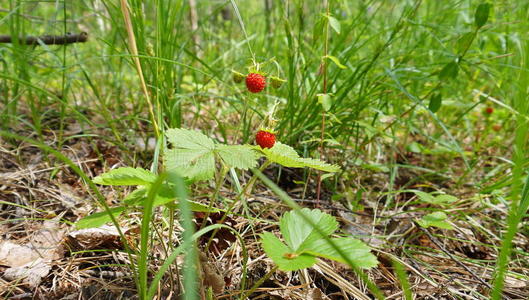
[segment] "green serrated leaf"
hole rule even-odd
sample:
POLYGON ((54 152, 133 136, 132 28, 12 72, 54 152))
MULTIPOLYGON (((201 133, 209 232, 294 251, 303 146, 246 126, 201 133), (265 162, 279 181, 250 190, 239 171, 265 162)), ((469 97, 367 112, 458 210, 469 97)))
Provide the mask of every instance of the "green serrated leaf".
POLYGON ((123 168, 114 169, 101 175, 94 178, 93 182, 97 184, 104 185, 148 185, 152 183, 156 180, 156 175, 144 169, 140 168, 123 167, 123 168))
POLYGON ((439 78, 442 80, 455 79, 457 76, 459 69, 459 68, 458 64, 454 61, 452 61, 444 66, 442 70, 441 70, 439 74, 439 78))
POLYGON ((253 148, 259 150, 272 162, 277 163, 283 166, 288 167, 300 168, 304 167, 308 167, 320 170, 327 172, 336 172, 341 169, 335 165, 331 165, 319 160, 308 158, 301 158, 293 148, 287 145, 277 142, 272 148, 268 149, 262 149, 258 147, 253 148))
POLYGON ((146 199, 148 192, 148 188, 144 187, 141 187, 128 194, 122 201, 127 205, 132 206, 136 205, 146 199))
POLYGON ((300 255, 295 253, 286 245, 279 240, 276 236, 268 232, 264 232, 266 233, 261 234, 261 240, 263 248, 268 257, 270 257, 278 267, 280 269, 284 271, 294 271, 310 267, 316 263, 316 259, 313 255, 302 254, 300 255))
POLYGON ((475 24, 477 28, 480 28, 485 25, 489 17, 490 10, 491 6, 491 4, 487 3, 481 3, 477 8, 475 14, 475 24))
POLYGON ((216 147, 214 141, 205 135, 197 131, 179 128, 174 128, 166 131, 166 136, 169 142, 176 148, 190 149, 203 150, 212 150, 216 147))
POLYGON ((424 216, 419 220, 417 222, 421 227, 425 228, 432 227, 436 227, 444 229, 453 229, 453 227, 450 223, 446 222, 447 216, 444 212, 439 211, 424 216))
MULTIPOLYGON (((371 248, 359 240, 350 238, 343 237, 341 238, 333 238, 331 239, 334 243, 357 267, 366 269, 374 267, 379 264, 376 258, 371 252, 371 248)), ((303 252, 337 261, 342 263, 346 263, 346 261, 326 239, 319 239, 306 246, 306 250, 303 252)))
POLYGON ((324 58, 328 58, 329 59, 340 68, 342 69, 346 69, 347 67, 345 65, 341 64, 341 63, 337 57, 329 55, 325 55, 327 56, 324 56, 324 58))
POLYGON ((288 246, 293 250, 297 252, 302 251, 306 245, 310 244, 314 241, 322 238, 319 232, 312 227, 302 216, 301 214, 303 214, 315 223, 324 235, 331 235, 338 227, 338 223, 334 217, 317 209, 312 209, 305 208, 300 211, 295 210, 285 213, 280 220, 280 229, 284 239, 288 246))
POLYGON ((341 30, 340 22, 335 18, 331 16, 328 16, 329 22, 329 24, 333 29, 336 33, 340 34, 341 30))
MULTIPOLYGON (((111 218, 109 214, 105 211, 101 212, 98 212, 87 216, 83 218, 76 222, 76 227, 80 229, 89 228, 99 227, 109 222, 111 222, 111 218)), ((110 208, 110 212, 113 216, 117 218, 125 209, 125 207, 116 207, 114 208, 110 208)))
POLYGON ((435 113, 440 109, 442 102, 442 95, 439 93, 434 93, 430 99, 430 100, 428 108, 434 113, 435 113))
POLYGON ((328 94, 319 94, 317 95, 318 103, 322 105, 322 106, 325 111, 329 111, 332 105, 332 99, 330 95, 328 94))
POLYGON ((248 145, 225 145, 221 144, 217 146, 217 152, 222 160, 228 167, 232 167, 245 170, 256 167, 258 162, 257 161, 260 156, 258 151, 253 150, 252 146, 248 145))
POLYGON ((175 172, 184 177, 194 181, 210 179, 214 177, 215 167, 214 151, 206 149, 167 149, 165 155, 164 162, 167 169, 175 172))

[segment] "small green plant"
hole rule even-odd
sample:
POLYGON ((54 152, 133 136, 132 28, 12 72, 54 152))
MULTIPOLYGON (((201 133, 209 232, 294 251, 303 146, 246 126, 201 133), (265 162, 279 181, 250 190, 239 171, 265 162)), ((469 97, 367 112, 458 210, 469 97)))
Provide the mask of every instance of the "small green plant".
POLYGON ((371 248, 359 240, 345 237, 329 238, 338 228, 338 223, 334 217, 317 209, 312 209, 304 208, 300 210, 295 210, 285 213, 280 220, 280 230, 285 243, 284 243, 272 233, 266 232, 261 235, 261 239, 264 250, 269 257, 276 263, 279 269, 286 271, 294 271, 310 267, 316 263, 316 258, 319 257, 334 260, 343 263, 347 261, 336 248, 340 249, 356 267, 368 269, 374 267, 378 264, 376 257, 370 252, 371 248))
POLYGON ((432 213, 424 216, 419 220, 417 222, 420 226, 424 228, 433 227, 437 227, 443 229, 449 229, 449 230, 453 229, 453 226, 445 220, 449 217, 445 213, 441 211, 437 211, 437 212, 432 213))
MULTIPOLYGON (((266 167, 271 163, 276 163, 286 167, 300 168, 308 167, 328 172, 336 172, 341 168, 316 159, 303 158, 290 146, 277 142, 270 148, 263 148, 253 145, 227 145, 217 143, 212 139, 197 131, 185 129, 168 129, 165 134, 172 147, 165 149, 164 162, 165 169, 175 173, 187 179, 188 183, 213 179, 218 170, 216 166, 221 165, 224 170, 232 168, 246 170, 256 167, 258 163, 258 159, 264 156, 268 160, 262 165, 266 167)), ((135 208, 143 205, 153 184, 157 178, 155 174, 145 169, 126 167, 112 170, 95 178, 93 182, 101 185, 124 186, 138 186, 135 190, 123 199, 122 205, 109 209, 116 218, 128 209, 135 208)), ((164 181, 154 195, 153 206, 169 205, 176 200, 171 184, 164 181)), ((108 222, 112 219, 106 211, 93 214, 78 221, 77 226, 81 228, 96 227, 108 222)), ((211 206, 207 207, 195 202, 191 202, 193 211, 215 212, 219 211, 211 206)))

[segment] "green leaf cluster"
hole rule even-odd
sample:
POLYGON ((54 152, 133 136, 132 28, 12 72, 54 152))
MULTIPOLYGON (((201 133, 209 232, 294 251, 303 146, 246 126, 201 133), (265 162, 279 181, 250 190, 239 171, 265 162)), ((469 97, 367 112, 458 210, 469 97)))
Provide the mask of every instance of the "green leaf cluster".
POLYGON ((236 168, 246 170, 257 166, 257 160, 260 156, 256 151, 252 150, 252 146, 248 145, 231 145, 217 144, 210 138, 200 132, 186 129, 177 128, 173 129, 169 129, 166 133, 167 138, 173 147, 165 151, 164 159, 165 167, 192 181, 207 180, 214 177, 216 166, 216 161, 220 161, 229 168, 236 168))
POLYGON ((279 269, 286 271, 294 271, 310 267, 316 263, 316 258, 320 257, 346 263, 346 261, 333 246, 331 242, 347 255, 349 259, 358 267, 363 268, 371 268, 378 264, 376 257, 370 251, 371 249, 361 241, 356 239, 343 237, 337 238, 329 238, 328 236, 334 233, 338 228, 338 223, 334 217, 317 209, 312 209, 305 208, 300 210, 295 210, 285 213, 280 220, 280 230, 285 243, 273 234, 269 232, 261 233, 261 239, 263 247, 266 253, 277 265, 279 269), (314 227, 305 219, 307 218, 317 225, 314 227))
POLYGON ((452 225, 445 220, 449 217, 447 217, 446 213, 439 211, 424 216, 419 220, 417 222, 420 226, 424 228, 433 227, 437 227, 443 229, 450 229, 448 230, 454 229, 452 225))
POLYGON ((257 146, 253 149, 257 149, 263 153, 270 161, 281 165, 286 167, 290 167, 299 168, 308 167, 319 170, 327 172, 337 172, 341 169, 338 166, 329 164, 320 160, 309 158, 304 158, 300 157, 298 153, 291 147, 287 145, 277 142, 272 148, 268 149, 262 149, 257 146))
MULTIPOLYGON (((128 209, 144 205, 148 199, 148 195, 152 185, 157 179, 157 175, 145 169, 137 168, 124 167, 109 171, 93 179, 94 183, 103 185, 124 186, 135 185, 139 187, 124 198, 121 206, 111 208, 110 211, 105 211, 94 213, 83 218, 76 223, 77 228, 83 228, 98 227, 111 221, 111 215, 117 218, 128 209)), ((177 198, 174 192, 174 188, 167 182, 163 182, 152 199, 152 203, 153 207, 164 205, 171 205, 177 198)), ((211 208, 199 203, 190 201, 192 211, 215 212, 220 210, 211 208)))
POLYGON ((228 145, 215 143, 214 141, 200 132, 186 129, 169 129, 166 135, 168 140, 171 144, 172 148, 166 150, 164 158, 165 160, 165 167, 169 170, 176 172, 192 181, 207 180, 213 178, 215 173, 216 162, 220 162, 228 168, 235 168, 246 170, 257 166, 257 160, 264 155, 270 161, 286 167, 290 167, 299 168, 308 167, 328 172, 336 172, 340 170, 338 166, 329 164, 317 159, 303 158, 290 146, 277 142, 271 149, 264 149, 258 146, 244 145, 228 145))

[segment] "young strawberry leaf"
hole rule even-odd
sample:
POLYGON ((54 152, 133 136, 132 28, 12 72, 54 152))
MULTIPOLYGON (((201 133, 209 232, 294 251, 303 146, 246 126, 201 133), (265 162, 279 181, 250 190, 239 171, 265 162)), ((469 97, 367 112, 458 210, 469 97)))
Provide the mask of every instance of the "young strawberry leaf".
MULTIPOLYGON (((335 238, 331 239, 335 245, 339 247, 357 267, 368 269, 376 266, 378 262, 375 256, 371 252, 371 248, 359 240, 350 238, 343 237, 341 238, 335 238)), ((305 247, 304 253, 309 253, 313 255, 337 261, 342 263, 346 263, 346 261, 326 239, 320 239, 313 242, 305 247)))
POLYGON ((317 209, 311 210, 305 207, 304 209, 287 212, 280 218, 280 230, 286 243, 286 245, 279 240, 276 236, 271 233, 262 233, 261 238, 265 252, 277 265, 281 270, 290 271, 310 267, 316 262, 316 257, 328 258, 346 264, 348 260, 352 263, 361 268, 371 268, 378 264, 376 257, 370 253, 370 248, 362 242, 358 240, 350 238, 336 238, 330 239, 326 237, 331 234, 338 228, 338 224, 335 218, 317 209), (344 259, 330 242, 348 256, 344 259), (314 228, 306 218, 310 219, 315 224, 314 228))
POLYGON ((339 166, 329 164, 322 161, 316 159, 306 158, 301 158, 295 150, 291 147, 280 142, 276 142, 273 148, 267 149, 262 149, 258 147, 253 148, 260 151, 271 161, 286 167, 292 167, 299 168, 308 167, 320 170, 327 172, 336 172, 340 170, 339 166))
POLYGON ((245 170, 256 167, 257 165, 257 160, 260 156, 258 152, 252 149, 252 146, 246 145, 227 145, 219 144, 216 148, 218 154, 222 160, 227 166, 245 170))
POLYGON ((261 235, 261 239, 265 253, 274 261, 281 270, 286 271, 293 271, 302 269, 310 267, 316 263, 316 259, 313 255, 305 254, 297 254, 293 252, 290 248, 279 240, 273 233, 266 232, 261 235))
POLYGON ((164 158, 166 168, 194 181, 207 180, 214 177, 215 167, 215 158, 213 150, 205 149, 167 149, 164 158))
POLYGON ((444 212, 439 211, 424 216, 419 220, 417 222, 421 227, 425 228, 432 227, 436 227, 444 229, 453 229, 453 227, 450 223, 446 222, 447 216, 444 212))
POLYGON ((323 238, 317 230, 300 215, 303 214, 311 219, 317 226, 323 234, 328 235, 332 234, 338 227, 338 224, 335 218, 317 209, 312 210, 305 208, 300 211, 296 211, 296 210, 285 213, 280 220, 280 229, 284 239, 288 246, 295 251, 304 249, 306 245, 310 244, 316 240, 323 238))
POLYGON ((109 171, 94 178, 93 182, 97 184, 104 185, 148 185, 152 183, 156 180, 156 175, 144 169, 138 168, 124 167, 122 168, 114 169, 109 171))
POLYGON ((259 153, 255 151, 248 145, 229 145, 217 144, 211 139, 199 132, 185 129, 171 129, 167 131, 167 139, 173 145, 173 149, 166 149, 164 160, 167 169, 176 172, 180 175, 193 181, 213 179, 215 172, 215 159, 221 159, 227 166, 246 170, 256 166, 259 153))
POLYGON ((212 151, 215 147, 214 141, 205 135, 197 131, 185 129, 178 128, 175 128, 167 130, 166 135, 169 142, 176 148, 188 149, 203 150, 208 149, 212 151))

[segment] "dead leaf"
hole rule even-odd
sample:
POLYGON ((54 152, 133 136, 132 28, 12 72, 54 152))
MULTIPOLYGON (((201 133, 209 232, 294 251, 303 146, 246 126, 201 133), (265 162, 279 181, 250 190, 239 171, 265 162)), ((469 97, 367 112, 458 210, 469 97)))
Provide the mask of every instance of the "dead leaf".
POLYGON ((114 226, 104 225, 97 228, 91 228, 78 230, 71 233, 67 236, 66 242, 72 249, 77 250, 85 250, 102 249, 100 248, 109 249, 121 249, 122 245, 119 234, 117 230, 114 226))
POLYGON ((33 288, 38 286, 44 277, 47 276, 51 268, 50 264, 41 258, 39 258, 22 266, 14 267, 5 270, 3 275, 5 279, 10 280, 22 280, 28 285, 33 288))
POLYGON ((29 242, 23 245, 16 244, 9 241, 4 241, 0 242, 0 264, 11 268, 6 269, 3 275, 7 280, 21 280, 31 287, 35 287, 39 285, 42 279, 48 274, 51 269, 52 262, 57 260, 63 257, 63 248, 61 242, 63 235, 63 230, 59 229, 57 222, 50 221, 46 221, 40 230, 36 231, 31 237, 29 242))

